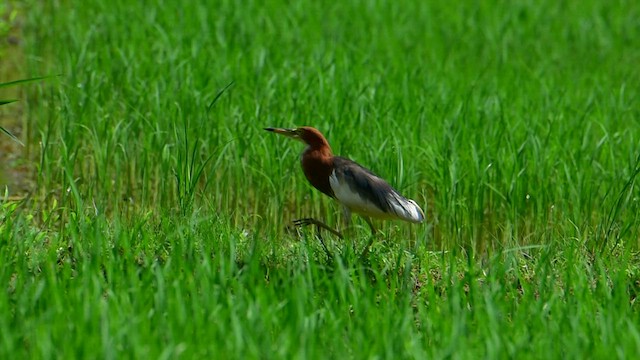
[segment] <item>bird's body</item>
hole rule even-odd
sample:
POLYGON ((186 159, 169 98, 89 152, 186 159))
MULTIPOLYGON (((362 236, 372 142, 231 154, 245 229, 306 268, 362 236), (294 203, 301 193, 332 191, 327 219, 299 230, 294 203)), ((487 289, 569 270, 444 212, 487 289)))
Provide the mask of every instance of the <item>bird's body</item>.
POLYGON ((367 169, 348 159, 340 157, 333 157, 334 168, 329 178, 329 182, 335 198, 349 210, 364 216, 380 219, 397 219, 419 223, 424 220, 424 215, 418 205, 412 200, 407 199, 401 195, 385 181, 367 169))
POLYGON ((369 170, 349 159, 333 155, 328 142, 317 129, 310 127, 302 127, 295 129, 287 129, 267 128, 266 130, 301 140, 308 145, 301 157, 301 163, 304 174, 311 185, 326 195, 335 199, 342 204, 345 212, 345 218, 349 221, 351 211, 362 215, 375 232, 369 218, 403 220, 415 223, 420 223, 424 221, 424 213, 415 201, 405 198, 384 180, 369 170))

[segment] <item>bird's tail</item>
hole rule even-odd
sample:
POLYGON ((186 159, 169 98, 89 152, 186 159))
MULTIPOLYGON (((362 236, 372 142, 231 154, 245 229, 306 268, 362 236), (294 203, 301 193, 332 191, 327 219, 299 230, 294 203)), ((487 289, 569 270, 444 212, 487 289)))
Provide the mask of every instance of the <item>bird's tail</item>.
POLYGON ((420 223, 424 222, 425 218, 424 212, 422 210, 414 200, 404 198, 399 193, 394 193, 393 197, 395 201, 390 201, 391 208, 396 215, 400 218, 407 221, 415 223, 420 223))
POLYGON ((421 223, 425 220, 425 216, 423 211, 414 200, 408 200, 408 201, 411 206, 410 205, 410 210, 408 213, 409 216, 405 218, 407 220, 412 222, 421 223))

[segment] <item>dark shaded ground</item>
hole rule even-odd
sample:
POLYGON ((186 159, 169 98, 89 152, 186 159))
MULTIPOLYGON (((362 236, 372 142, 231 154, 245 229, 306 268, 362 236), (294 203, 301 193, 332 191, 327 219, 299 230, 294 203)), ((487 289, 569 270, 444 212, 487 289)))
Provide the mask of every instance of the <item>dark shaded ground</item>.
MULTIPOLYGON (((29 160, 24 158, 25 148, 5 134, 1 133, 0 138, 0 196, 4 196, 6 188, 11 198, 23 198, 32 187, 32 172, 29 167, 29 160)), ((6 14, 0 14, 0 21, 11 26, 9 30, 0 34, 0 82, 5 82, 25 78, 24 65, 24 55, 21 38, 21 25, 19 20, 9 21, 8 15, 10 8, 6 14)), ((24 112, 24 105, 22 101, 0 106, 0 125, 18 138, 22 140, 24 112)), ((24 100, 24 89, 20 86, 12 86, 10 87, 0 88, 0 99, 13 99, 24 100)))

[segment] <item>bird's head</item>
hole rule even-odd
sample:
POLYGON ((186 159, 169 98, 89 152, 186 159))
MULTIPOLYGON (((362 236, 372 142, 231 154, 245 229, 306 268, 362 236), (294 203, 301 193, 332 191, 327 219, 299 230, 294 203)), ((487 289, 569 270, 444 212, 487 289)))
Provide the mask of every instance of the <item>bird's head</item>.
POLYGON ((328 141, 325 138, 318 130, 312 127, 304 126, 293 129, 275 128, 265 128, 265 130, 301 141, 308 145, 312 147, 322 147, 324 146, 329 147, 328 141))

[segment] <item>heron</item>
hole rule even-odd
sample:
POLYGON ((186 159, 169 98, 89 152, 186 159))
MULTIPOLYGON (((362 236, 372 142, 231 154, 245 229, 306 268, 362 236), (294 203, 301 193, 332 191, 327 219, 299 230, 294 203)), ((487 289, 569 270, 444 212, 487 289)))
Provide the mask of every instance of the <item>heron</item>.
MULTIPOLYGON (((377 234, 371 219, 396 220, 401 220, 413 223, 422 223, 425 219, 425 214, 416 202, 403 196, 387 182, 370 170, 347 158, 334 155, 328 142, 321 132, 312 127, 305 126, 291 129, 269 127, 264 130, 298 140, 307 145, 301 156, 301 164, 303 172, 310 184, 316 189, 339 202, 342 206, 346 226, 350 226, 351 214, 355 213, 363 217, 371 229, 372 234, 377 234)), ((328 231, 342 239, 341 233, 322 222, 313 218, 304 218, 293 221, 296 226, 315 225, 328 231)))

